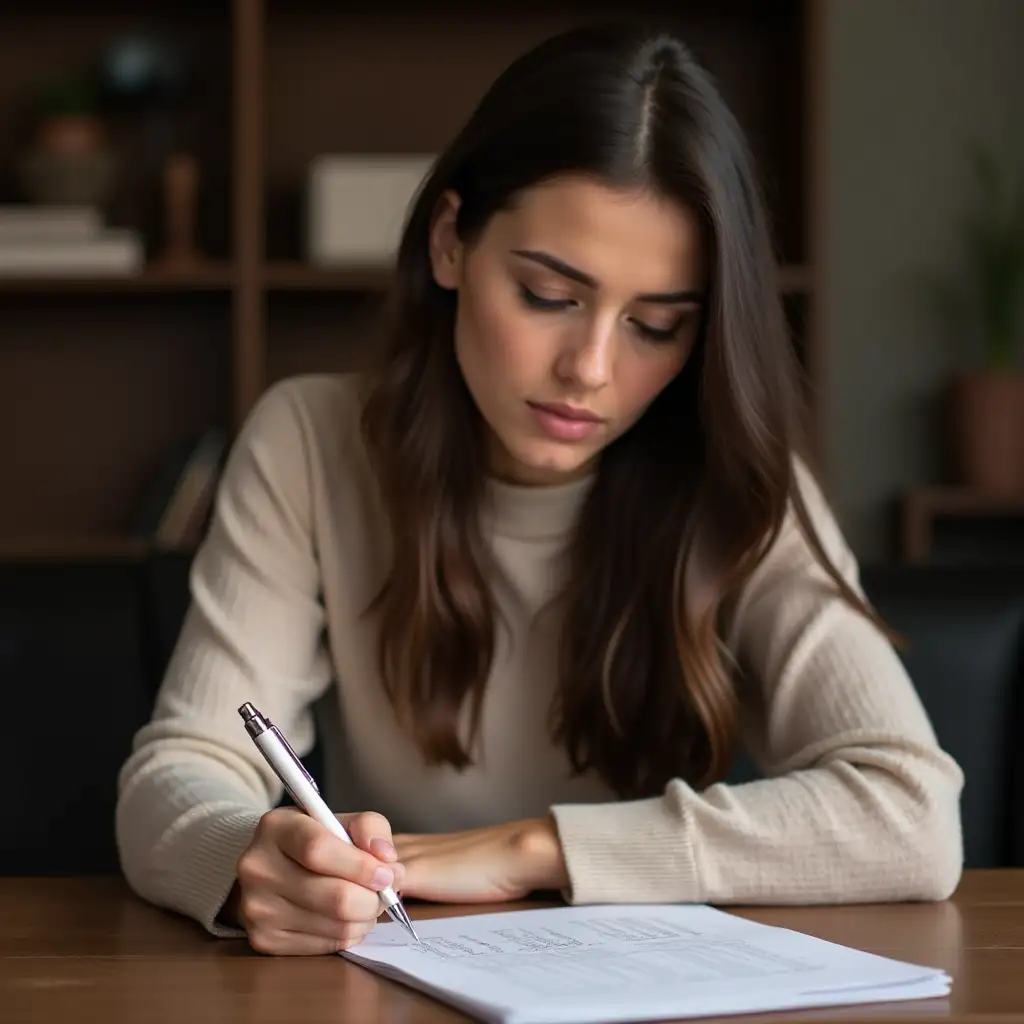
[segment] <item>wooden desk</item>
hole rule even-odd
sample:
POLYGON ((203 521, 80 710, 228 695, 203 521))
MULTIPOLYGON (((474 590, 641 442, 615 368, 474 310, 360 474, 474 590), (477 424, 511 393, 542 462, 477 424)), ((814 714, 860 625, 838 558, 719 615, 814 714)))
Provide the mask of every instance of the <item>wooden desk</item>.
MULTIPOLYGON (((244 941, 214 939, 190 922, 143 904, 117 879, 0 879, 0 1019, 6 1024, 129 1024, 190 1024, 273 1021, 420 1024, 466 1020, 443 1005, 337 957, 271 958, 254 954, 244 941)), ((954 898, 945 904, 732 910, 745 916, 882 954, 943 968, 954 978, 952 995, 945 999, 727 1019, 733 1021, 908 1021, 947 1020, 976 1023, 1024 1019, 1024 870, 968 873, 954 898)), ((412 906, 415 917, 472 912, 472 908, 412 906)))

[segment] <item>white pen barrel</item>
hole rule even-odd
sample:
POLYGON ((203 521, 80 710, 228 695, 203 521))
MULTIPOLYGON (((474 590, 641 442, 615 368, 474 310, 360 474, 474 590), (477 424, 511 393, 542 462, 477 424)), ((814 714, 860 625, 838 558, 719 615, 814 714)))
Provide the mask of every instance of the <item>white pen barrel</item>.
POLYGON ((255 737, 255 742, 276 769, 295 802, 313 818, 339 838, 351 845, 352 840, 320 795, 310 783, 301 769, 290 756, 282 743, 272 730, 267 730, 255 737))

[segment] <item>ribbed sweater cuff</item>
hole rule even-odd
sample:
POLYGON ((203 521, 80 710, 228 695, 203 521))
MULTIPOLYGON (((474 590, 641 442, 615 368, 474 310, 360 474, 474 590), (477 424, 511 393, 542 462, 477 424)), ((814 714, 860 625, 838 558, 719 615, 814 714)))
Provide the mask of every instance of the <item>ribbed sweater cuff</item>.
POLYGON ((249 844, 261 817, 259 813, 245 811, 222 815, 213 815, 191 825, 187 831, 194 831, 194 837, 180 836, 181 874, 176 884, 175 900, 176 908, 197 920, 212 934, 221 937, 242 937, 245 933, 241 929, 229 927, 216 919, 236 879, 237 860, 249 844))
POLYGON ((563 895, 572 904, 682 902, 700 902, 700 887, 690 838, 677 806, 673 807, 665 797, 645 800, 599 804, 556 805, 550 809, 557 826, 570 881, 570 890, 563 895))

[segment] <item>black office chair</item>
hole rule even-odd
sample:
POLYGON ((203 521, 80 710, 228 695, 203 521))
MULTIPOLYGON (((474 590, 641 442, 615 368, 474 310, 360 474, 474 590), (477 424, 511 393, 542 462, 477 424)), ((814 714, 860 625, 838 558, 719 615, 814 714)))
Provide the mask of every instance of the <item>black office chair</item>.
POLYGON ((867 568, 862 575, 865 591, 887 623, 905 638, 908 647, 900 653, 933 723, 940 743, 956 758, 966 774, 962 806, 966 867, 973 868, 1024 865, 1024 836, 1021 823, 1021 739, 1024 723, 1021 699, 1024 686, 1024 570, 1016 568, 941 566, 888 566, 867 568))
POLYGON ((0 744, 0 774, 6 792, 0 836, 0 874, 69 875, 117 871, 114 820, 117 770, 129 753, 133 732, 148 718, 152 704, 152 685, 147 671, 139 567, 126 563, 0 565, 0 679, 3 683, 3 740, 0 744))

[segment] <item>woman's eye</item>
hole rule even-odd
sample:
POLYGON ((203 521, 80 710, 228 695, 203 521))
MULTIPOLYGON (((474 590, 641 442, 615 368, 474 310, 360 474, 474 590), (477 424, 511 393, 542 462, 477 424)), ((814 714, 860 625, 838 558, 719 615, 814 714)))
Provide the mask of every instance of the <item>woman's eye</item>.
POLYGON ((657 328, 636 320, 632 320, 633 325, 640 335, 646 339, 655 342, 667 342, 675 340, 681 327, 681 323, 677 323, 668 328, 657 328))
POLYGON ((535 309, 551 311, 565 309, 573 304, 573 300, 565 299, 554 299, 542 297, 524 285, 519 285, 520 295, 525 304, 535 309))
MULTIPOLYGON (((518 288, 521 299, 525 305, 533 309, 543 311, 561 311, 576 305, 576 301, 572 299, 554 298, 541 296, 525 285, 519 284, 518 288)), ((682 318, 668 328, 658 328, 635 319, 629 320, 634 329, 645 340, 655 343, 664 343, 675 341, 686 318, 682 318)))

